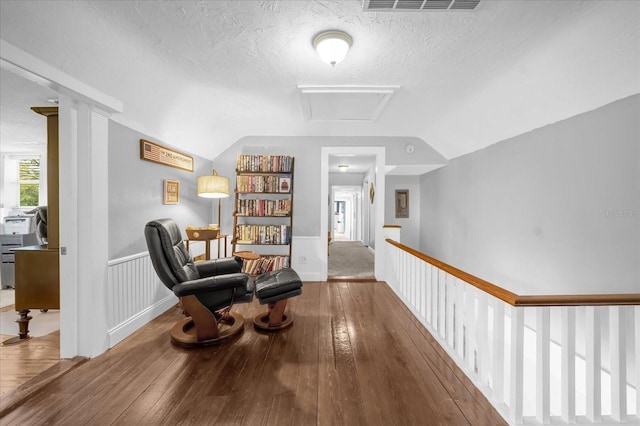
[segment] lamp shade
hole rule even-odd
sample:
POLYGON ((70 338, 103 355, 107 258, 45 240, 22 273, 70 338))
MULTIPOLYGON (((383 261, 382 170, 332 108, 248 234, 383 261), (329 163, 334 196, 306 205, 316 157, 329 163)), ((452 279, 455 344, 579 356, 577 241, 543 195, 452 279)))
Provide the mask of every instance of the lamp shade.
POLYGON ((206 198, 224 198, 229 196, 229 178, 226 177, 218 176, 217 172, 213 169, 212 175, 207 175, 198 177, 197 182, 197 190, 198 196, 206 198))
POLYGON ((313 45, 319 55, 323 61, 333 66, 342 61, 345 57, 352 43, 352 39, 350 35, 342 31, 336 30, 331 30, 318 33, 313 40, 313 45))

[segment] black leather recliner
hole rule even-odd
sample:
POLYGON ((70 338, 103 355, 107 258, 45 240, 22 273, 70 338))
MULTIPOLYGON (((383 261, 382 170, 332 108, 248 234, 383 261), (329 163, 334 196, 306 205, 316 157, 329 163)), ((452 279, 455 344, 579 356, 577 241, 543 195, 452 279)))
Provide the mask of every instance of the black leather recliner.
POLYGON ((252 301, 254 292, 254 282, 251 276, 241 271, 243 259, 235 257, 194 262, 185 247, 180 230, 172 219, 157 219, 146 224, 145 237, 154 268, 161 281, 179 297, 181 305, 186 317, 173 327, 170 334, 173 343, 184 347, 204 346, 218 343, 242 331, 244 326, 244 318, 239 313, 231 312, 231 306, 235 303, 247 303, 252 301))

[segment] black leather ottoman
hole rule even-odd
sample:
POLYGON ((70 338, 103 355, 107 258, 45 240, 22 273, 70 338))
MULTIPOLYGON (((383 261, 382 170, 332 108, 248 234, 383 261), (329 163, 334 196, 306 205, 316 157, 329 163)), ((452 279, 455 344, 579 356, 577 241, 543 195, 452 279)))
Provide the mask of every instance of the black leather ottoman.
POLYGON ((278 330, 291 325, 293 318, 292 313, 285 314, 285 309, 288 299, 301 294, 303 284, 297 273, 291 267, 278 270, 259 275, 255 281, 255 294, 261 304, 267 304, 269 308, 267 312, 256 316, 254 320, 254 325, 258 328, 264 330, 278 330))

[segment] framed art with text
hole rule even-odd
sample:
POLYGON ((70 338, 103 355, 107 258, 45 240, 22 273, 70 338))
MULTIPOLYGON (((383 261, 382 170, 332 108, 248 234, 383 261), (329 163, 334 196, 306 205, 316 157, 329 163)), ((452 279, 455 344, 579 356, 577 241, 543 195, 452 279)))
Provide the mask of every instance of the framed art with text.
POLYGON ((149 161, 193 172, 194 168, 194 162, 193 157, 187 155, 170 149, 149 141, 140 138, 140 158, 149 161))
POLYGON ((176 180, 164 179, 164 204, 179 204, 180 186, 180 182, 176 180))

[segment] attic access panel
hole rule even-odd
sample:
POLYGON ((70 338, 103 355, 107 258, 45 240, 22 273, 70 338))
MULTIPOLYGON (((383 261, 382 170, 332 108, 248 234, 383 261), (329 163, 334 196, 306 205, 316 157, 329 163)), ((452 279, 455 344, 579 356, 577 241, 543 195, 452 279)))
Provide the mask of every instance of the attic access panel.
POLYGON ((300 93, 303 112, 305 119, 309 121, 373 121, 378 117, 395 91, 400 86, 374 86, 366 87, 360 86, 354 87, 304 86, 298 87, 300 93))

